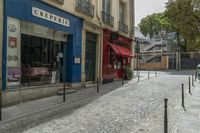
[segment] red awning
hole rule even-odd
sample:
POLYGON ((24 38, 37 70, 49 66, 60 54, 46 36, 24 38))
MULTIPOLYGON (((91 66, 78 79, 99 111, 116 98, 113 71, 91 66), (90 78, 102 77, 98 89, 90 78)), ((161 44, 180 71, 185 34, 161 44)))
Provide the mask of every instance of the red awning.
POLYGON ((111 47, 117 55, 119 55, 127 57, 133 57, 133 56, 130 50, 124 47, 118 45, 112 44, 111 43, 111 47))
POLYGON ((115 54, 120 55, 121 55, 121 54, 117 47, 115 46, 117 45, 111 45, 113 44, 110 45, 113 50, 115 53, 115 54))

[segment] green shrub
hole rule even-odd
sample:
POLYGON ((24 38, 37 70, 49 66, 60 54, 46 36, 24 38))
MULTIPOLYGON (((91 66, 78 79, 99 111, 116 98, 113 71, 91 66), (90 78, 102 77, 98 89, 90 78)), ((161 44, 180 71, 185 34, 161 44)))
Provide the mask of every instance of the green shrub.
POLYGON ((125 78, 130 79, 134 78, 133 77, 133 71, 130 66, 126 66, 125 68, 124 66, 124 74, 125 78))

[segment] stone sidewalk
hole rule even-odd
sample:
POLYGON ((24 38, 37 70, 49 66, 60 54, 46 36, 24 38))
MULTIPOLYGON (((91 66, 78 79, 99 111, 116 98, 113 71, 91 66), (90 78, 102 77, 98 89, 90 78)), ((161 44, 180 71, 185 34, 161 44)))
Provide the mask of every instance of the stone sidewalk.
MULTIPOLYGON (((66 101, 67 102, 63 103, 63 97, 62 95, 58 95, 45 98, 43 98, 27 102, 18 104, 13 106, 3 108, 2 111, 2 121, 0 121, 0 125, 4 123, 8 123, 22 118, 27 117, 30 115, 45 111, 45 110, 49 110, 62 106, 67 106, 65 105, 76 103, 89 97, 96 97, 96 98, 106 93, 114 90, 122 86, 122 81, 120 80, 110 83, 106 84, 100 86, 99 90, 100 90, 98 94, 97 93, 96 85, 94 83, 93 86, 84 89, 70 90, 66 90, 66 101)), ((138 78, 136 77, 130 81, 125 81, 126 85, 133 84, 131 83, 136 83, 138 80, 138 78)), ((147 75, 143 74, 142 73, 140 78, 141 80, 145 80, 147 79, 147 75)), ((153 77, 154 76, 150 77, 153 78, 153 77)))
POLYGON ((195 83, 195 87, 192 88, 192 95, 186 97, 185 104, 186 102, 186 110, 182 115, 180 122, 177 126, 175 131, 173 132, 176 133, 200 133, 200 81, 196 82, 195 83))
POLYGON ((113 90, 121 86, 122 82, 122 81, 118 80, 120 81, 115 81, 115 82, 103 85, 100 85, 100 91, 98 95, 96 91, 96 87, 95 83, 92 87, 78 89, 74 90, 66 90, 66 101, 67 102, 63 103, 63 95, 57 95, 49 97, 39 99, 27 102, 22 103, 8 107, 3 108, 2 111, 2 121, 0 121, 0 123, 6 123, 20 118, 27 117, 30 115, 38 113, 46 110, 50 110, 56 108, 60 106, 66 106, 67 104, 71 104, 76 102, 81 101, 81 100, 91 96, 97 96, 113 90))

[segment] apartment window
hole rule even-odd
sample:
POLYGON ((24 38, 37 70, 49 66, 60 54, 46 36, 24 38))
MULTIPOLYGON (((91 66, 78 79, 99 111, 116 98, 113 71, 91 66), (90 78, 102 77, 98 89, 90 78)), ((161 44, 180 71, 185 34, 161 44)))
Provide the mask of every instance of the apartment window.
POLYGON ((119 4, 119 18, 120 22, 125 22, 125 4, 121 2, 119 4))
POLYGON ((110 26, 113 26, 114 24, 114 18, 115 17, 111 16, 111 0, 103 0, 103 6, 102 17, 102 21, 106 24, 110 26))
POLYGON ((56 0, 58 3, 63 4, 64 4, 64 0, 56 0))
POLYGON ((105 12, 110 14, 111 12, 111 0, 103 0, 103 11, 105 11, 105 12))
POLYGON ((76 10, 80 11, 86 14, 87 15, 91 16, 92 18, 94 15, 94 5, 90 3, 90 0, 77 0, 76 3, 76 10))
POLYGON ((126 14, 126 4, 122 2, 119 2, 119 31, 126 33, 128 33, 128 25, 126 23, 126 17, 125 19, 126 15, 125 12, 126 14))

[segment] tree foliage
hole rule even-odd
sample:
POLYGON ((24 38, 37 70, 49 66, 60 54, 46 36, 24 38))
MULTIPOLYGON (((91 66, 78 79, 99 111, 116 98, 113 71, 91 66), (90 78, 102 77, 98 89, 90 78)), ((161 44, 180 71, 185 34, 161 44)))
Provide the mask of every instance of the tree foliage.
POLYGON ((167 7, 165 13, 166 18, 176 32, 177 34, 177 40, 179 45, 182 49, 184 51, 200 51, 199 42, 200 44, 200 0, 176 0, 169 2, 166 7, 167 7))
POLYGON ((149 34, 151 38, 154 35, 158 35, 161 30, 163 30, 167 31, 167 32, 171 30, 171 24, 169 23, 164 15, 164 13, 155 13, 151 15, 149 15, 141 20, 141 21, 138 26, 139 26, 140 29, 142 33, 146 36, 149 34))

